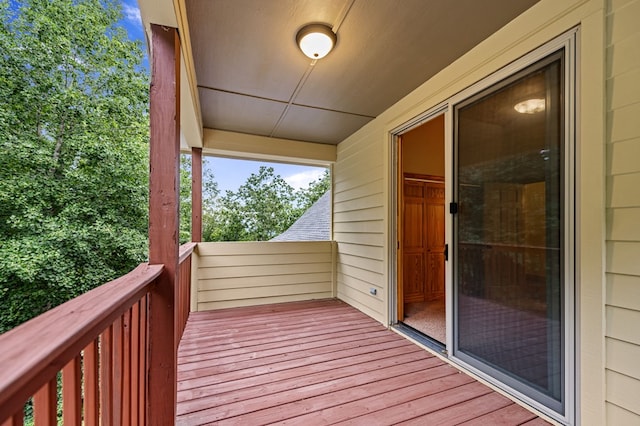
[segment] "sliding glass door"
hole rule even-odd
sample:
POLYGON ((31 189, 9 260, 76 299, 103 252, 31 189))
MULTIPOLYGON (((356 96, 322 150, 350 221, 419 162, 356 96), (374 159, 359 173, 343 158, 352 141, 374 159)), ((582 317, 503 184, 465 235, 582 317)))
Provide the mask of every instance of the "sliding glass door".
POLYGON ((565 299, 568 293, 565 277, 567 241, 565 192, 567 188, 565 121, 565 52, 561 50, 454 105, 454 198, 458 207, 454 219, 454 353, 457 358, 560 414, 565 410, 565 299))

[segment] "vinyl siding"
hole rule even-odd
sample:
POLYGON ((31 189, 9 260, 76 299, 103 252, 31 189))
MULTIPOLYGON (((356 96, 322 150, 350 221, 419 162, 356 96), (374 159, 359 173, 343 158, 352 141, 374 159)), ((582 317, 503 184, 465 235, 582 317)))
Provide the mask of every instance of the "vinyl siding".
POLYGON ((329 240, 318 242, 245 242, 201 243, 198 246, 197 279, 194 284, 197 296, 196 305, 198 311, 225 308, 295 301, 330 298, 335 296, 334 275, 335 244, 329 240))
POLYGON ((612 424, 640 424, 640 328, 640 224, 640 25, 640 0, 608 0, 607 9, 606 87, 607 129, 607 238, 606 323, 606 398, 607 423, 612 424))
POLYGON ((338 160, 333 167, 334 184, 333 239, 338 242, 338 249, 336 269, 337 293, 339 298, 356 307, 375 319, 383 323, 387 322, 386 295, 386 286, 384 268, 385 238, 385 212, 386 204, 383 174, 383 143, 372 143, 369 133, 338 146, 338 160), (376 291, 376 295, 371 294, 372 289, 376 291))

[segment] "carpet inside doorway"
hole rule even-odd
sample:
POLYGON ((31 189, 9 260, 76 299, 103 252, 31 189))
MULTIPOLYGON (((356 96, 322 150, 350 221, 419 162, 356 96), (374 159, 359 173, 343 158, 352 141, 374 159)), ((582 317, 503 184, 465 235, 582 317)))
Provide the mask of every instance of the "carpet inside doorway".
POLYGON ((431 301, 406 303, 404 306, 404 312, 405 316, 402 322, 411 327, 440 342, 444 343, 446 339, 446 328, 445 305, 444 297, 431 301))

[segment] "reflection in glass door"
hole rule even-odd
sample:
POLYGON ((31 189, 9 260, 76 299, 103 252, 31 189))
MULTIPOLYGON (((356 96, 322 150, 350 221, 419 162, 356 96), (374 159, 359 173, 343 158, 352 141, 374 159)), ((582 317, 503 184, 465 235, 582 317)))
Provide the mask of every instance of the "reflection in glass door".
POLYGON ((563 100, 564 53, 560 51, 454 106, 456 175, 454 189, 459 212, 454 217, 456 250, 455 265, 455 318, 454 349, 456 357, 559 413, 564 411, 564 307, 563 272, 565 207, 563 201, 565 186, 563 100))

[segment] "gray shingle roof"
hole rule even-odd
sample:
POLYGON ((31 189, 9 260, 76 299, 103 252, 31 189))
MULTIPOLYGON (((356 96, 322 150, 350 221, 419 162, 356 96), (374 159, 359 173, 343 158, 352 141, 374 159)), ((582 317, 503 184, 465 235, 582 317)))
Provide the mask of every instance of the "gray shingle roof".
POLYGON ((318 241, 330 239, 330 222, 331 208, 330 203, 331 199, 330 194, 330 190, 322 196, 295 222, 284 232, 269 241, 318 241))

